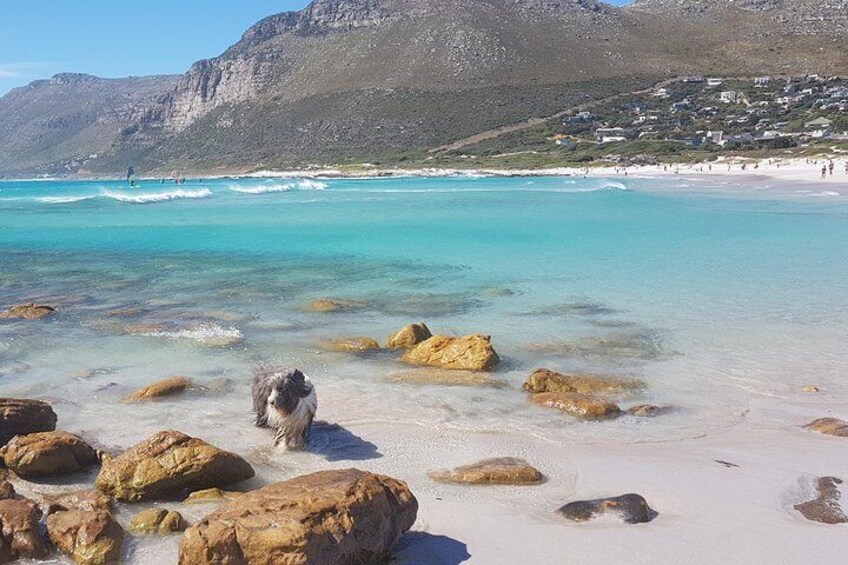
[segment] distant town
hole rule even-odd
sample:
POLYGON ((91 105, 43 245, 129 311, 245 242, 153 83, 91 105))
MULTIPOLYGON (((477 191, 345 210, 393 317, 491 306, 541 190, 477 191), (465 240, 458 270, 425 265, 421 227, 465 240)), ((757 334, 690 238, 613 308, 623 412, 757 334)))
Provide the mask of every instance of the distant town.
POLYGON ((848 141, 848 78, 814 75, 777 78, 766 76, 743 80, 695 76, 671 81, 649 91, 615 97, 574 112, 565 118, 548 140, 565 150, 576 151, 591 143, 606 152, 632 154, 642 148, 646 154, 680 153, 690 150, 713 152, 795 148, 827 141, 848 141))

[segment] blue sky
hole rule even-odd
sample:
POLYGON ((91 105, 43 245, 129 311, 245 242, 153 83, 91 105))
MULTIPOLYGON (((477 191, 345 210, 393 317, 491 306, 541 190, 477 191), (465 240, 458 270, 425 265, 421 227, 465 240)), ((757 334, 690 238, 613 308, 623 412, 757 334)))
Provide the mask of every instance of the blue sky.
MULTIPOLYGON (((181 73, 197 60, 217 55, 234 43, 249 26, 267 15, 302 8, 308 0, 146 0, 137 3, 120 0, 0 0, 0 96, 15 87, 61 72, 82 72, 105 77, 181 73)), ((624 0, 610 2, 621 5, 624 0)))

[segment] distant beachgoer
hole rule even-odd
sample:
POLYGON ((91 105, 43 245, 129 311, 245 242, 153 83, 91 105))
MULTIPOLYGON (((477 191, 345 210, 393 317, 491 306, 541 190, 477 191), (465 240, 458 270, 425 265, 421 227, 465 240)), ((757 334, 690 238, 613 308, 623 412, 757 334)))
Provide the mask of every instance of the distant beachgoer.
POLYGON ((709 164, 709 168, 708 166, 710 173, 712 170, 712 164, 709 164))
POLYGON ((833 175, 834 165, 833 161, 831 159, 828 166, 829 168, 829 172, 831 176, 833 175))
POLYGON ((824 180, 826 179, 827 175, 827 166, 825 165, 826 166, 822 166, 821 173, 821 179, 824 180))

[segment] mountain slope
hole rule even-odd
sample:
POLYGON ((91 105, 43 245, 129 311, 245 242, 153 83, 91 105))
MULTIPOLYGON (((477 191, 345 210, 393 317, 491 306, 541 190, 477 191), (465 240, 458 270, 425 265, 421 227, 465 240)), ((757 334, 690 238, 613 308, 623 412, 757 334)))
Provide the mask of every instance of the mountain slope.
MULTIPOLYGON (((0 98, 0 130, 16 138, 15 152, 31 170, 62 170, 70 157, 106 152, 84 165, 97 171, 117 171, 131 162, 144 171, 228 169, 240 170, 332 160, 400 159, 408 151, 419 151, 534 116, 547 115, 590 98, 643 87, 670 75, 696 73, 739 74, 819 72, 848 73, 845 26, 815 25, 814 17, 844 18, 844 0, 784 0, 641 0, 623 10, 592 0, 316 0, 303 10, 270 16, 251 27, 236 44, 216 58, 198 62, 179 78, 153 79, 128 94, 124 83, 115 83, 111 94, 95 89, 92 104, 53 140, 38 131, 39 120, 53 121, 61 110, 42 102, 37 118, 6 121, 26 99, 36 99, 37 87, 0 98)), ((0 162, 0 171, 9 170, 9 160, 0 162)))

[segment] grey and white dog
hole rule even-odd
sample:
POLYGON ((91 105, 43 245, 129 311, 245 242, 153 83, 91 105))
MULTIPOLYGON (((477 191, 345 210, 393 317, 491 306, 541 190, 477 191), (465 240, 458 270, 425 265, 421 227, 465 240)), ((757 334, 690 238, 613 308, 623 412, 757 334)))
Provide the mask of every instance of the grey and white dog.
POLYGON ((308 377, 297 369, 273 367, 260 367, 253 373, 252 388, 253 407, 255 414, 255 424, 259 427, 269 427, 275 430, 275 445, 284 444, 287 449, 304 449, 311 425, 317 410, 317 397, 314 386, 308 377))

